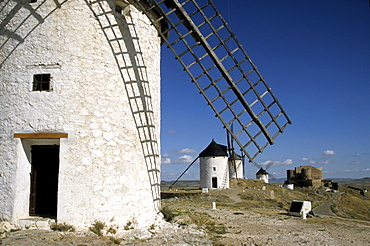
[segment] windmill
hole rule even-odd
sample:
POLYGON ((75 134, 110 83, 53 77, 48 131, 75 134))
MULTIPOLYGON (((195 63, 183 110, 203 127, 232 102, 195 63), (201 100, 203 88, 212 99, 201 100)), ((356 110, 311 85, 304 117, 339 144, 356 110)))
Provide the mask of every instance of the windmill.
POLYGON ((211 0, 151 0, 149 1, 137 1, 144 14, 150 15, 150 11, 155 10, 159 17, 152 19, 152 23, 157 29, 162 39, 175 56, 205 99, 231 137, 238 145, 240 149, 250 162, 268 146, 274 144, 274 140, 291 122, 288 116, 255 66, 211 0), (167 28, 163 29, 158 23, 167 23, 167 28), (230 129, 233 124, 235 129, 230 129))
POLYGON ((259 168, 258 172, 256 174, 256 179, 262 180, 266 183, 270 182, 269 181, 269 174, 274 180, 275 178, 275 177, 267 172, 267 171, 274 163, 273 161, 269 161, 264 169, 262 166, 263 165, 257 164, 259 163, 254 162, 254 165, 259 168))
MULTIPOLYGON (((234 141, 231 136, 229 132, 227 130, 226 134, 227 138, 227 146, 229 157, 228 163, 229 169, 229 177, 239 179, 237 178, 242 178, 245 176, 244 173, 245 168, 244 167, 244 155, 240 156, 241 155, 236 154, 234 146, 234 141)), ((231 125, 231 130, 233 133, 233 125, 231 125)))
MULTIPOLYGON (((42 151, 40 146, 48 146, 44 152, 55 145, 60 146, 60 151, 55 151, 53 175, 58 181, 58 189, 53 190, 53 197, 58 201, 53 205, 58 221, 84 226, 91 224, 95 219, 94 214, 108 223, 108 218, 117 218, 113 223, 126 224, 128 220, 135 220, 143 227, 152 224, 160 209, 160 187, 159 134, 160 117, 159 52, 161 42, 165 43, 180 63, 224 127, 251 163, 291 122, 275 96, 212 2, 207 0, 105 0, 91 1, 85 0, 71 1, 43 0, 39 1, 1 1, 0 24, 4 31, 0 35, 0 79, 5 84, 0 89, 5 107, 0 109, 5 120, 1 121, 0 147, 10 158, 0 158, 0 172, 5 173, 10 181, 0 194, 0 203, 7 204, 0 209, 0 214, 6 215, 3 219, 15 221, 19 218, 35 214, 28 208, 30 188, 44 186, 23 181, 29 179, 31 148, 42 151), (140 211, 131 204, 140 204, 140 211), (14 116, 8 112, 18 112, 14 116)), ((48 202, 47 196, 41 196, 42 205, 48 202)), ((36 211, 45 207, 36 204, 36 211)), ((41 214, 49 214, 45 209, 41 214)), ((42 178, 49 178, 46 173, 42 178)))

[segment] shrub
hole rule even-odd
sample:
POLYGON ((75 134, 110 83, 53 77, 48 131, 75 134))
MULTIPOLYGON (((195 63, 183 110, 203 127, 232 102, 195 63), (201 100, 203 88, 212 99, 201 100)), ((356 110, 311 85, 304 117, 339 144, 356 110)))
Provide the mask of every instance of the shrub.
POLYGON ((64 222, 62 223, 52 223, 50 226, 50 228, 54 231, 61 231, 65 232, 70 231, 68 232, 73 232, 75 231, 75 227, 64 222))
POLYGON ((102 231, 105 227, 106 226, 104 222, 97 221, 96 220, 89 229, 92 232, 99 236, 103 236, 103 232, 102 231))
POLYGON ((115 244, 119 244, 122 242, 120 240, 113 237, 109 237, 109 240, 113 242, 115 244))
POLYGON ((134 229, 133 225, 132 227, 132 222, 130 221, 128 221, 126 225, 124 227, 125 231, 126 230, 134 229))
POLYGON ((160 212, 164 215, 164 219, 168 222, 170 222, 175 216, 174 212, 173 211, 173 210, 168 207, 165 207, 161 209, 160 212))

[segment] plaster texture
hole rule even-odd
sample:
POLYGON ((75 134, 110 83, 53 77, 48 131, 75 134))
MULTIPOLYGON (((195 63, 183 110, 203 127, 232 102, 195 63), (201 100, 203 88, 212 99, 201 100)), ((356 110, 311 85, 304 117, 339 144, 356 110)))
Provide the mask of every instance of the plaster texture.
POLYGON ((114 12, 115 1, 46 0, 33 3, 23 3, 19 1, 6 1, 1 3, 0 19, 3 31, 0 37, 0 106, 0 220, 8 220, 15 224, 18 219, 29 216, 29 207, 31 159, 30 149, 31 145, 60 145, 57 221, 84 227, 91 225, 95 221, 102 221, 109 224, 122 225, 131 222, 136 227, 144 227, 156 222, 159 205, 158 198, 159 182, 160 74, 160 40, 156 31, 147 18, 131 5, 125 16, 114 12), (21 139, 12 137, 14 133, 32 133, 37 132, 59 132, 68 133, 68 138, 54 139, 21 139), (32 91, 33 74, 51 74, 51 91, 32 91), (150 112, 146 118, 152 126, 149 130, 142 125, 148 125, 143 114, 137 112, 145 108, 150 112), (141 143, 145 134, 149 134, 152 145, 150 149, 141 143), (151 165, 152 173, 148 172, 148 161, 143 154, 152 153, 151 165))
POLYGON ((228 161, 228 157, 226 156, 217 156, 213 157, 200 157, 200 187, 203 188, 208 188, 210 189, 215 188, 229 188, 229 176, 228 161), (212 182, 212 178, 217 178, 217 187, 213 187, 212 182))
POLYGON ((242 160, 236 159, 235 162, 235 168, 234 165, 230 159, 228 163, 229 165, 229 177, 233 179, 236 178, 243 178, 244 175, 243 162, 242 160))
POLYGON ((268 174, 256 174, 256 179, 261 180, 265 183, 269 183, 269 182, 268 179, 269 181, 268 174))

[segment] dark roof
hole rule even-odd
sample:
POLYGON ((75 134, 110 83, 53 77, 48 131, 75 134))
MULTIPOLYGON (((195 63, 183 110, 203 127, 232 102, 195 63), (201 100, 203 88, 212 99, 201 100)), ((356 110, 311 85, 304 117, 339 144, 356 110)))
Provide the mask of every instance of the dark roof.
POLYGON ((214 156, 228 156, 227 151, 227 147, 223 145, 217 144, 213 139, 212 141, 199 155, 199 157, 214 156))
POLYGON ((267 175, 268 174, 267 171, 262 168, 260 168, 258 172, 257 171, 256 175, 267 175))

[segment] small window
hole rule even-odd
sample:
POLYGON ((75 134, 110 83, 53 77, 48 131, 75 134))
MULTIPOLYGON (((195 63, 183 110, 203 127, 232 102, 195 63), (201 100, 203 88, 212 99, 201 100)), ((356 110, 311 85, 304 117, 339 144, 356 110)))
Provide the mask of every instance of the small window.
POLYGON ((50 82, 50 78, 51 78, 50 74, 36 74, 34 75, 33 76, 33 91, 50 91, 51 89, 50 82))
POLYGON ((216 167, 213 167, 213 171, 216 171, 216 167))

